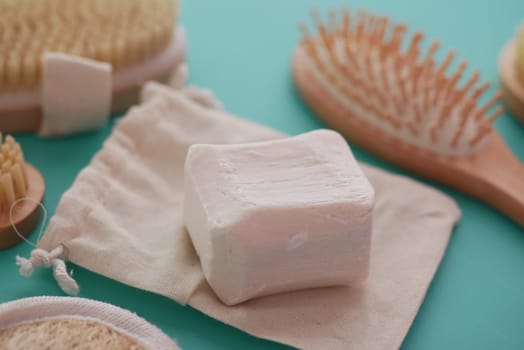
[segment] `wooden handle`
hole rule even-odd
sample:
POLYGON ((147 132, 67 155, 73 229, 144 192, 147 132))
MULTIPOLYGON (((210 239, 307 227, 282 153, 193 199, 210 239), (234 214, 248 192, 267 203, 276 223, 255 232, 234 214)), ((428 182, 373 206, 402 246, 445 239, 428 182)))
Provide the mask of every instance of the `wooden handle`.
POLYGON ((477 157, 469 160, 465 160, 457 161, 456 166, 462 169, 465 176, 459 181, 455 180, 455 187, 480 199, 496 208, 519 224, 524 228, 524 165, 515 156, 506 145, 502 139, 498 134, 493 132, 488 149, 477 157))
POLYGON ((506 156, 503 163, 493 162, 492 167, 495 168, 490 171, 490 179, 486 179, 487 185, 483 195, 485 201, 491 204, 505 214, 524 227, 524 165, 517 160, 512 154, 511 157, 506 156))

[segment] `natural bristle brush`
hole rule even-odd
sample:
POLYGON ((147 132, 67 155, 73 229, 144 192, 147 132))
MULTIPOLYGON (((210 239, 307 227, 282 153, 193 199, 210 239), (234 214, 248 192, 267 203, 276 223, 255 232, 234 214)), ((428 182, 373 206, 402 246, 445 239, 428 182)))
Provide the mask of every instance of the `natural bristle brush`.
POLYGON ((506 105, 517 119, 524 123, 524 23, 518 27, 515 39, 507 43, 503 48, 500 54, 498 64, 501 88, 504 100, 506 105))
MULTIPOLYGON (((59 0, 0 0, 0 130, 4 132, 22 132, 38 130, 42 122, 44 97, 43 90, 46 65, 43 58, 46 53, 58 53, 107 64, 111 66, 109 93, 112 97, 110 108, 113 113, 123 111, 137 102, 140 89, 144 82, 150 80, 167 80, 174 67, 183 60, 185 53, 185 38, 182 30, 176 26, 177 13, 177 0, 85 0, 81 1, 59 0)), ((77 76, 67 76, 73 82, 84 79, 77 76)), ((64 69, 62 75, 68 75, 64 69)))
POLYGON ((436 64, 434 56, 439 46, 437 42, 432 43, 424 55, 420 47, 424 34, 415 31, 406 47, 404 41, 407 31, 406 23, 392 24, 388 18, 377 16, 361 11, 354 17, 344 8, 340 14, 331 11, 328 25, 324 24, 317 12, 313 12, 317 33, 309 34, 304 24, 299 25, 304 36, 293 57, 293 75, 295 83, 304 100, 318 116, 362 148, 389 162, 430 179, 442 183, 471 195, 495 207, 524 227, 524 167, 511 152, 492 125, 493 121, 503 113, 502 107, 494 107, 500 96, 498 92, 483 105, 479 106, 479 97, 489 89, 489 83, 478 84, 479 74, 476 70, 467 80, 462 77, 468 65, 463 61, 451 75, 447 72, 455 53, 450 51, 440 64, 436 64))
POLYGON ((0 250, 9 247, 21 241, 24 237, 31 233, 36 226, 39 218, 41 202, 43 198, 45 190, 45 184, 42 176, 36 168, 25 162, 22 150, 20 146, 12 136, 8 135, 2 143, 2 134, 0 134, 0 250))

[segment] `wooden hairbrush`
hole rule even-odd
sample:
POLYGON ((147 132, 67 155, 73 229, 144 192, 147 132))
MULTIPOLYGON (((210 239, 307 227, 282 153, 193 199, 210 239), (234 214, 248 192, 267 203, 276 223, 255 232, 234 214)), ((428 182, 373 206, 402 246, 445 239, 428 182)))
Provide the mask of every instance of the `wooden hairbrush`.
POLYGON ((42 123, 41 93, 42 87, 43 54, 48 51, 87 58, 111 64, 112 68, 111 84, 112 88, 111 113, 120 112, 137 103, 141 85, 148 80, 166 81, 176 65, 185 58, 185 39, 182 30, 176 28, 177 0, 85 0, 81 1, 59 0, 0 0, 0 131, 5 132, 25 132, 38 130, 42 123))
POLYGON ((504 110, 494 106, 500 97, 498 92, 483 105, 479 106, 478 99, 489 87, 489 83, 478 85, 479 73, 475 72, 459 87, 459 82, 468 64, 462 62, 452 74, 446 73, 455 55, 450 51, 441 64, 435 64, 434 55, 439 46, 437 42, 432 43, 425 55, 421 55, 420 44, 424 34, 415 32, 405 50, 402 49, 407 27, 404 23, 394 24, 386 17, 380 17, 361 11, 354 17, 345 8, 340 16, 331 11, 328 25, 323 24, 317 12, 313 14, 318 33, 310 36, 304 24, 300 25, 304 38, 294 53, 292 65, 294 81, 304 100, 318 116, 359 146, 382 159, 427 178, 450 186, 490 204, 524 227, 524 167, 512 153, 491 124, 504 110))
POLYGON ((36 168, 24 161, 24 156, 19 144, 15 141, 13 137, 8 135, 2 144, 2 136, 0 133, 0 249, 4 249, 13 245, 21 241, 20 234, 24 237, 30 234, 37 225, 40 214, 40 204, 43 199, 45 188, 45 184, 42 176, 36 168))
POLYGON ((517 32, 516 38, 505 45, 502 50, 499 57, 498 65, 501 89, 504 101, 507 107, 520 122, 524 123, 524 25, 521 25, 517 32))

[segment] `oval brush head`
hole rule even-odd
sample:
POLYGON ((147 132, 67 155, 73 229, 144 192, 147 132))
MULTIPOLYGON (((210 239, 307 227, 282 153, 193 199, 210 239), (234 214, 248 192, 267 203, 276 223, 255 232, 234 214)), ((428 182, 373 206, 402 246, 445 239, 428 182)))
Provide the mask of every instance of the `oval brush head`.
POLYGON ((504 110, 495 106, 501 94, 495 93, 484 105, 479 105, 479 99, 489 88, 489 83, 478 84, 479 73, 474 71, 469 78, 463 77, 468 64, 461 62, 454 71, 449 72, 455 53, 450 51, 438 64, 434 56, 440 44, 434 41, 424 53, 421 47, 422 33, 417 31, 406 41, 407 25, 402 23, 393 23, 386 17, 380 17, 361 11, 353 16, 344 8, 340 14, 331 11, 328 23, 324 24, 317 12, 312 13, 317 31, 311 35, 304 24, 299 25, 304 37, 293 56, 293 78, 302 97, 318 116, 350 139, 354 143, 387 161, 426 177, 463 191, 491 204, 524 226, 524 182, 520 181, 524 176, 524 168, 507 147, 491 124, 504 110))
POLYGON ((500 97, 496 94, 483 106, 478 106, 478 99, 490 87, 489 83, 477 85, 479 74, 476 70, 463 85, 458 85, 467 67, 467 62, 461 62, 453 73, 447 74, 456 53, 450 51, 439 65, 433 57, 440 45, 435 40, 424 55, 420 46, 423 36, 421 32, 414 32, 405 50, 403 46, 407 30, 407 25, 391 23, 387 17, 380 17, 361 11, 355 16, 351 16, 348 10, 344 9, 341 16, 331 11, 329 23, 325 26, 317 12, 313 13, 318 34, 311 36, 304 25, 300 26, 304 36, 301 48, 307 55, 308 69, 313 79, 331 94, 332 98, 356 118, 360 118, 372 127, 376 128, 418 148, 439 154, 452 155, 468 155, 480 150, 489 136, 493 119, 502 114, 502 109, 498 108, 490 116, 486 114, 500 97))
POLYGON ((505 45, 502 50, 500 55, 498 64, 501 87, 504 101, 515 117, 524 124, 524 23, 517 28, 516 38, 505 45))
MULTIPOLYGON (((42 57, 45 52, 58 52, 92 59, 103 62, 111 63, 113 70, 113 111, 121 111, 137 101, 138 89, 142 82, 153 79, 165 79, 184 54, 183 36, 178 35, 174 27, 177 13, 176 0, 85 0, 81 1, 59 0, 0 0, 0 117, 7 116, 24 118, 39 113, 38 91, 41 85, 42 67, 42 57)), ((1 129, 5 132, 11 130, 1 129)))
POLYGON ((38 170, 29 164, 25 163, 23 153, 19 145, 12 136, 8 135, 2 144, 2 136, 0 133, 0 249, 4 249, 21 241, 22 239, 15 231, 13 224, 21 235, 26 236, 31 233, 37 224, 40 212, 38 204, 42 201, 45 189, 44 181, 38 170))

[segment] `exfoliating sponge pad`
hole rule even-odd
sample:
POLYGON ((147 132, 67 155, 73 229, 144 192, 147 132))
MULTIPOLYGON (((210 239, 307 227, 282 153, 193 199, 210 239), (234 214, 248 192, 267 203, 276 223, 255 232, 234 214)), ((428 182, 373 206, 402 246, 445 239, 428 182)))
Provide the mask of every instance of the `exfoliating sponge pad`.
POLYGON ((92 349, 109 350, 179 350, 176 343, 154 326, 131 312, 109 304, 82 298, 56 297, 33 297, 0 304, 0 349, 11 350, 25 349, 82 350, 92 349))
POLYGON ((102 349, 123 350, 127 349, 142 350, 146 350, 140 344, 131 338, 124 335, 103 324, 88 320, 70 319, 51 319, 49 320, 37 321, 12 327, 4 331, 0 331, 0 346, 6 346, 7 349, 102 349))
POLYGON ((184 198, 184 221, 200 260, 205 277, 219 298, 227 305, 233 305, 256 297, 308 288, 345 285, 361 282, 367 277, 370 251, 374 191, 352 154, 345 140, 335 131, 319 130, 294 137, 258 143, 231 145, 194 145, 190 147, 185 165, 184 198))
MULTIPOLYGON (((64 55, 75 56, 110 64, 112 72, 112 94, 111 109, 113 113, 122 111, 138 101, 140 86, 147 80, 166 80, 173 69, 184 57, 185 41, 182 29, 176 29, 177 0, 87 0, 79 1, 57 0, 0 0, 0 130, 7 132, 35 131, 40 127, 42 116, 40 95, 44 84, 42 80, 46 78, 43 58, 45 53, 60 53, 64 55)), ((72 74, 70 78, 71 82, 83 78, 72 74)))

